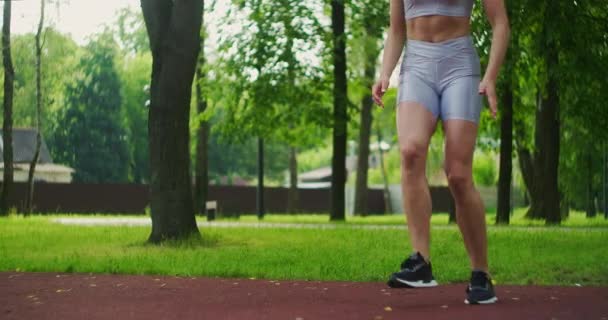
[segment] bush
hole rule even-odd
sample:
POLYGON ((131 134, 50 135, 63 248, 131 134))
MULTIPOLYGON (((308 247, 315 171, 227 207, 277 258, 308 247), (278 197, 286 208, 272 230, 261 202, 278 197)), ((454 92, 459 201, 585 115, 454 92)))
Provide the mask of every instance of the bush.
POLYGON ((497 174, 496 163, 494 154, 490 153, 476 153, 474 158, 473 171, 473 175, 474 181, 476 185, 485 186, 491 186, 496 184, 497 180, 497 174))

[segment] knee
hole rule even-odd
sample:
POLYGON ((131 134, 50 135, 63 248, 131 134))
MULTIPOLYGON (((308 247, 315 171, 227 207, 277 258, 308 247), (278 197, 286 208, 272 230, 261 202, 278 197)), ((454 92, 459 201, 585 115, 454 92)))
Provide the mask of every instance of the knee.
POLYGON ((419 167, 424 165, 425 157, 425 151, 424 146, 418 143, 412 142, 407 142, 402 145, 400 149, 402 166, 405 172, 411 172, 416 171, 419 167))
POLYGON ((449 187, 453 193, 458 194, 464 192, 473 186, 473 180, 470 171, 462 166, 448 166, 445 171, 447 178, 449 187))

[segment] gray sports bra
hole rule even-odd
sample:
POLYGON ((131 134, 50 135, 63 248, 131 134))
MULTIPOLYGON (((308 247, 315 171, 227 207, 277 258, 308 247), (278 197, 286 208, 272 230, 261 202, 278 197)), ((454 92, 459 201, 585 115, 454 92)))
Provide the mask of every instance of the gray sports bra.
POLYGON ((405 16, 406 20, 421 16, 436 15, 470 17, 474 0, 404 0, 405 16))

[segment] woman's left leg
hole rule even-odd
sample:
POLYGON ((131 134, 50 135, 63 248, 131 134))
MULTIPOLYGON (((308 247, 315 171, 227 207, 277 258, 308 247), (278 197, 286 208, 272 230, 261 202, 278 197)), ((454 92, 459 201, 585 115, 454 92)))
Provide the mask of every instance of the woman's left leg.
POLYGON ((445 139, 445 169, 450 190, 454 198, 458 225, 462 234, 470 260, 473 269, 488 272, 487 245, 485 214, 483 203, 479 193, 474 186, 472 174, 473 155, 477 134, 478 124, 472 121, 457 119, 443 120, 445 139))

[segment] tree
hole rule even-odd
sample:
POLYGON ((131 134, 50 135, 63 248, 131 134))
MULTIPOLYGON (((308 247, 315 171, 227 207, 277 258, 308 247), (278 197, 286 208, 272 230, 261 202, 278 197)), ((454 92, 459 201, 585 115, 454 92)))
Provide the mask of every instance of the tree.
MULTIPOLYGON (((241 31, 234 35, 228 35, 221 40, 220 51, 226 53, 226 57, 215 63, 215 81, 225 87, 226 82, 231 83, 230 90, 219 88, 222 96, 216 104, 225 108, 217 113, 223 118, 217 128, 223 135, 231 140, 241 142, 251 137, 258 137, 258 159, 268 161, 270 157, 264 157, 269 145, 274 142, 287 144, 290 174, 290 190, 287 203, 290 211, 295 211, 297 195, 297 169, 296 148, 306 146, 319 139, 319 133, 327 124, 322 120, 327 113, 324 105, 320 88, 325 85, 319 75, 321 69, 312 63, 298 57, 303 53, 316 53, 315 44, 320 37, 322 29, 310 4, 301 1, 291 0, 270 1, 266 0, 235 1, 239 13, 247 16, 237 16, 236 24, 244 25, 241 31), (220 80, 219 73, 225 74, 220 80)), ((263 215, 263 181, 265 174, 261 171, 269 165, 258 160, 258 214, 263 215)), ((231 23, 235 15, 231 10, 226 17, 226 23, 231 23)))
MULTIPOLYGON (((360 70, 360 85, 361 89, 364 93, 360 99, 361 110, 360 117, 360 123, 357 164, 357 175, 355 189, 355 205, 354 210, 355 214, 367 214, 367 196, 369 157, 370 152, 369 147, 373 118, 372 114, 373 102, 370 89, 375 79, 377 62, 382 46, 381 40, 385 29, 385 25, 388 20, 388 3, 384 1, 360 1, 357 3, 353 3, 353 17, 351 22, 354 35, 357 40, 353 50, 354 52, 359 47, 363 48, 359 54, 362 66, 358 66, 360 70)), ((352 58, 351 63, 356 59, 352 58)), ((382 150, 379 151, 382 156, 382 150)))
POLYGON ((74 180, 80 182, 98 183, 105 182, 126 182, 128 172, 128 152, 124 129, 120 118, 122 102, 120 81, 114 65, 115 55, 115 45, 111 37, 106 34, 102 34, 87 45, 87 51, 79 62, 80 73, 76 75, 74 81, 66 85, 66 106, 59 110, 52 138, 55 149, 55 162, 66 163, 75 169, 74 180))
POLYGON ((149 50, 148 37, 142 12, 131 8, 124 8, 117 11, 117 19, 106 26, 106 32, 110 32, 118 45, 120 52, 116 62, 121 81, 122 104, 123 124, 125 128, 129 152, 129 181, 136 183, 147 183, 149 179, 149 156, 147 122, 148 112, 147 104, 149 99, 149 76, 151 72, 152 59, 149 50))
POLYGON ((146 30, 144 21, 141 13, 134 10, 129 7, 121 8, 117 13, 117 18, 114 24, 110 26, 122 51, 129 54, 138 54, 146 52, 149 48, 148 37, 146 30))
POLYGON ((151 65, 152 59, 149 53, 142 53, 135 55, 128 55, 123 57, 123 60, 118 69, 121 85, 122 105, 121 109, 123 122, 120 124, 124 127, 129 153, 128 160, 129 166, 128 181, 135 183, 145 183, 149 182, 150 171, 149 166, 149 158, 148 135, 147 125, 149 92, 149 75, 151 72, 151 65))
POLYGON ((192 84, 200 48, 200 36, 203 8, 203 1, 193 0, 142 0, 141 4, 153 59, 150 92, 151 96, 149 113, 150 163, 151 177, 150 181, 152 228, 148 241, 152 243, 158 243, 168 239, 176 239, 200 235, 197 227, 193 208, 189 153, 189 118, 192 84))
MULTIPOLYGON (((499 93, 501 96, 500 114, 500 159, 499 176, 497 192, 496 224, 509 224, 511 209, 511 198, 513 147, 513 105, 514 101, 513 84, 514 70, 516 61, 514 52, 518 52, 516 39, 511 38, 508 51, 506 55, 501 79, 500 82, 501 89, 499 93)), ((519 32, 521 18, 513 13, 518 11, 516 6, 519 2, 510 2, 506 4, 507 6, 507 11, 510 18, 511 29, 515 31, 511 33, 517 35, 519 32)))
POLYGON ((331 19, 332 23, 333 63, 334 82, 333 91, 333 134, 332 143, 333 147, 332 160, 332 173, 331 182, 332 206, 330 216, 330 220, 345 220, 345 211, 346 153, 347 127, 348 118, 347 111, 347 91, 346 68, 346 36, 344 31, 345 27, 344 0, 331 0, 332 14, 331 19))
POLYGON ((35 39, 36 55, 36 132, 37 130, 36 139, 36 143, 33 160, 31 160, 28 175, 28 192, 26 200, 25 211, 26 213, 30 213, 33 209, 34 183, 34 177, 36 165, 39 160, 42 137, 42 125, 41 121, 42 103, 42 90, 41 83, 42 79, 41 68, 41 60, 43 44, 41 40, 44 21, 45 1, 41 0, 41 5, 40 18, 35 39))
POLYGON ((3 122, 3 158, 4 162, 2 190, 0 197, 0 215, 7 215, 9 210, 9 197, 13 182, 13 157, 12 134, 12 128, 13 124, 12 115, 14 80, 14 71, 12 62, 10 34, 11 12, 11 1, 5 1, 3 13, 2 40, 4 76, 4 87, 3 110, 4 121, 3 122))

